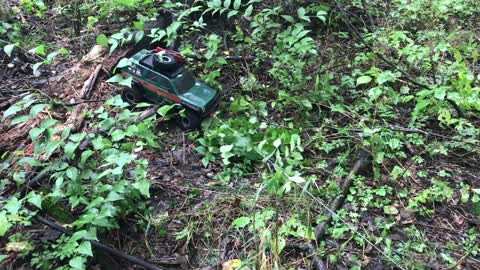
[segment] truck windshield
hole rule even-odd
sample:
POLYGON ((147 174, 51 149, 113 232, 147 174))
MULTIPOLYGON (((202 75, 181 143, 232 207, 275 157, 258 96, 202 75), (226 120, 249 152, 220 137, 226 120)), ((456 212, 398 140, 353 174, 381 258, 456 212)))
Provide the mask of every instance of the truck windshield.
POLYGON ((191 72, 185 69, 177 75, 175 77, 173 80, 176 88, 178 92, 182 94, 186 92, 190 89, 195 85, 195 79, 191 72))

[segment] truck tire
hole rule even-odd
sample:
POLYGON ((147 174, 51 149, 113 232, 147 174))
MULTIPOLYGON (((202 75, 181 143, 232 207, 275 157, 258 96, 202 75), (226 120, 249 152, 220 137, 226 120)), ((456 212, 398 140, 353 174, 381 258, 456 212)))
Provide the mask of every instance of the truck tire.
POLYGON ((201 117, 195 112, 187 108, 185 112, 186 116, 184 117, 180 116, 178 119, 178 122, 181 128, 186 131, 191 131, 200 128, 201 124, 201 117))
POLYGON ((145 99, 139 88, 134 87, 136 88, 125 88, 122 93, 122 96, 121 96, 124 101, 130 103, 139 103, 144 101, 145 99))
POLYGON ((153 65, 155 70, 162 71, 172 71, 179 68, 181 66, 173 55, 167 54, 163 54, 162 53, 161 58, 157 55, 156 54, 153 58, 153 65))

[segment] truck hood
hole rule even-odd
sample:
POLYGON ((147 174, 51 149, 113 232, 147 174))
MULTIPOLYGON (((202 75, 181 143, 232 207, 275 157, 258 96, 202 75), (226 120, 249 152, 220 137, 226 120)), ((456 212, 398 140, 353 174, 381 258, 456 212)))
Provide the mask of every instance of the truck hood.
POLYGON ((188 103, 197 107, 201 108, 205 108, 208 104, 208 103, 214 99, 217 94, 217 91, 205 84, 197 81, 193 87, 185 93, 178 96, 186 103, 188 103))

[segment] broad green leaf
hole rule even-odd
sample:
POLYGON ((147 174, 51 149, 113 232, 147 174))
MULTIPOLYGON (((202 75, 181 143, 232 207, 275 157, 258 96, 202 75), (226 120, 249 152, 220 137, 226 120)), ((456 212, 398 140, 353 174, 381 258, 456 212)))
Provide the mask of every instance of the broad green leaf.
POLYGON ((138 190, 139 190, 141 194, 148 198, 150 197, 149 189, 150 185, 150 183, 146 180, 142 180, 135 182, 132 186, 138 190))
POLYGON ((110 54, 118 47, 119 43, 116 39, 114 39, 110 38, 108 41, 109 44, 111 44, 109 52, 110 54))
POLYGON ((58 49, 58 54, 62 55, 66 55, 70 53, 69 52, 67 49, 63 48, 62 47, 59 51, 58 49))
POLYGON ((282 139, 278 138, 273 142, 274 147, 277 148, 281 145, 281 140, 282 139))
POLYGON ((128 66, 129 66, 133 63, 129 60, 131 59, 126 58, 122 58, 117 65, 116 68, 122 68, 128 66))
POLYGON ((86 259, 85 257, 77 256, 73 258, 69 261, 69 264, 73 269, 78 270, 84 270, 85 268, 86 259))
POLYGON ((33 142, 40 134, 41 134, 46 130, 42 128, 32 128, 29 132, 30 137, 33 142))
POLYGON ((40 127, 44 129, 50 128, 51 127, 59 122, 58 120, 54 119, 47 119, 43 120, 40 124, 40 127))
POLYGON ((73 167, 69 167, 66 171, 66 176, 71 180, 76 180, 78 177, 78 172, 77 168, 73 167))
POLYGON ((357 86, 363 84, 369 83, 372 79, 371 77, 364 75, 366 76, 361 76, 358 78, 357 79, 356 84, 357 82, 357 86))
POLYGON ((231 0, 224 0, 223 4, 225 8, 229 8, 231 4, 231 0))
POLYGON ((133 79, 132 77, 127 77, 127 78, 122 80, 122 81, 119 82, 120 85, 126 86, 130 88, 132 87, 132 83, 133 79))
POLYGON ((113 132, 112 131, 111 138, 112 136, 112 141, 118 141, 122 140, 125 136, 125 132, 123 130, 117 129, 113 132))
POLYGON ((17 214, 20 209, 22 206, 22 202, 15 197, 11 197, 3 207, 5 209, 11 214, 17 214))
POLYGON ((239 217, 232 222, 232 226, 237 229, 239 229, 243 228, 248 225, 251 221, 251 218, 247 217, 239 217))
POLYGON ((22 105, 17 103, 9 107, 3 114, 2 121, 3 121, 10 116, 15 114, 23 109, 23 107, 22 105))
POLYGON ((234 16, 238 14, 238 11, 236 10, 232 10, 228 12, 227 17, 228 18, 232 18, 230 17, 234 16))
POLYGON ((288 15, 281 15, 281 17, 288 21, 288 22, 293 23, 295 22, 294 18, 292 16, 288 15))
POLYGON ((123 78, 120 74, 116 74, 116 75, 110 78, 105 82, 109 83, 118 83, 123 80, 123 78))
POLYGON ((171 109, 175 107, 177 105, 173 104, 171 105, 165 105, 158 109, 157 112, 159 114, 163 117, 165 117, 171 109))
POLYGON ((244 14, 245 17, 250 17, 253 11, 253 5, 251 5, 247 7, 244 14))
POLYGON ((134 38, 136 44, 137 43, 144 37, 144 31, 137 31, 134 38))
POLYGON ((101 34, 96 37, 96 43, 101 46, 103 47, 107 47, 108 45, 108 38, 103 34, 101 34))
POLYGON ((3 237, 8 230, 12 225, 8 220, 6 216, 6 212, 5 211, 1 211, 0 214, 0 237, 3 237))
MULTIPOLYGON (((5 259, 9 257, 8 255, 0 254, 0 263, 5 260, 5 259)), ((0 235, 0 236, 1 237, 3 235, 0 235)), ((1 224, 1 220, 0 222, 1 224)), ((0 232, 1 233, 1 230, 0 232)))
POLYGON ((237 10, 239 9, 241 4, 241 0, 235 0, 233 6, 234 9, 237 10))
POLYGON ((46 156, 50 156, 59 146, 61 143, 61 141, 51 141, 47 143, 45 147, 45 154, 46 156))
POLYGON ((11 57, 12 52, 15 46, 15 44, 8 44, 10 45, 6 45, 3 49, 6 54, 10 57, 11 57))
POLYGON ((33 68, 33 74, 37 73, 37 72, 39 68, 43 63, 44 62, 39 62, 34 64, 32 70, 33 68))
POLYGON ((25 122, 28 120, 29 120, 29 116, 27 115, 16 116, 10 123, 10 127, 11 126, 25 122))
POLYGON ((46 45, 42 44, 38 46, 34 49, 34 53, 41 55, 46 55, 45 48, 45 46, 46 45))
POLYGON ((34 117, 40 112, 44 109, 50 106, 47 104, 37 104, 33 106, 30 110, 30 116, 34 117))
POLYGON ((92 252, 91 243, 88 241, 83 241, 77 249, 77 252, 80 254, 88 256, 93 256, 92 252))
POLYGON ((229 152, 233 149, 233 145, 225 145, 220 147, 220 151, 221 153, 225 153, 229 152))
POLYGON ((80 164, 85 164, 85 163, 90 156, 94 153, 92 150, 87 150, 82 152, 81 157, 80 164))
POLYGON ((29 202, 40 209, 42 209, 42 196, 32 191, 27 196, 28 199, 26 200, 29 202))
POLYGON ((72 159, 75 153, 76 148, 78 147, 79 143, 76 143, 70 142, 64 145, 64 152, 65 156, 69 159, 72 159))
POLYGON ((84 133, 78 133, 70 135, 69 139, 74 142, 79 142, 83 141, 86 136, 86 134, 84 133))

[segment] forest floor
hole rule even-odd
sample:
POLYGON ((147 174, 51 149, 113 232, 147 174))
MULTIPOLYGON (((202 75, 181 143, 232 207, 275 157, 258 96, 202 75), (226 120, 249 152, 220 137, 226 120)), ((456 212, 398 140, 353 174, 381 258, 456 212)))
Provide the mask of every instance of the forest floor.
MULTIPOLYGON (((135 157, 148 160, 147 178, 151 180, 148 217, 140 213, 131 213, 119 219, 117 227, 97 235, 100 242, 124 253, 140 257, 153 264, 170 269, 236 269, 231 265, 238 258, 247 269, 309 269, 311 262, 309 252, 288 247, 306 240, 316 240, 317 254, 329 269, 449 269, 480 269, 480 207, 478 200, 480 182, 479 127, 478 111, 463 109, 472 116, 457 126, 440 121, 437 115, 447 110, 452 118, 462 119, 447 102, 434 101, 436 107, 418 116, 421 126, 409 125, 420 99, 433 94, 419 95, 412 85, 408 91, 408 79, 386 63, 378 60, 354 36, 348 24, 336 21, 342 15, 331 15, 331 26, 308 25, 314 49, 318 51, 303 69, 301 75, 307 82, 290 95, 281 76, 271 71, 281 69, 270 55, 283 54, 283 46, 268 47, 268 37, 263 44, 235 44, 241 34, 252 35, 251 19, 241 18, 223 26, 224 18, 213 16, 206 20, 211 26, 208 31, 226 39, 216 53, 221 56, 232 54, 240 55, 241 61, 233 60, 221 66, 221 74, 215 80, 221 87, 222 99, 216 116, 206 122, 202 130, 191 132, 182 131, 173 120, 155 119, 155 135, 159 138, 160 148, 143 148, 135 157), (246 138, 257 143, 252 149, 261 149, 261 143, 276 145, 274 136, 286 131, 290 132, 287 141, 280 142, 287 147, 267 158, 254 157, 253 150, 231 150, 234 155, 226 158, 219 150, 228 143, 227 137, 246 138), (372 101, 372 90, 360 88, 379 79, 378 73, 361 73, 358 69, 370 70, 370 65, 389 72, 391 81, 381 85, 385 98, 372 101), (312 238, 313 230, 328 217, 332 200, 345 191, 346 198, 329 222, 323 238, 312 238), (352 185, 341 191, 342 185, 359 158, 361 149, 368 154, 367 164, 355 172, 352 185), (286 180, 278 180, 285 192, 270 192, 266 179, 274 179, 278 171, 291 173, 286 180), (390 89, 414 95, 418 102, 413 105, 409 101, 393 103, 394 95, 388 96, 390 89), (204 165, 206 154, 198 150, 199 146, 216 147, 215 158, 204 165), (302 146, 288 148, 294 141, 292 134, 298 134, 302 146), (246 128, 235 126, 242 118, 253 125, 246 128), (291 158, 296 148, 301 148, 301 158, 291 158), (265 124, 268 128, 254 126, 256 120, 265 124), (259 229, 247 227, 259 221, 259 229), (301 172, 302 180, 295 179, 297 171, 301 172), (275 252, 282 240, 282 252, 275 252), (245 45, 262 49, 245 49, 245 45), (230 135, 225 127, 234 130, 230 135)), ((132 46, 128 45, 111 52, 94 43, 98 33, 115 33, 124 27, 123 23, 100 24, 93 30, 82 29, 80 36, 72 36, 70 22, 52 10, 46 10, 51 16, 40 18, 22 11, 15 17, 30 22, 26 32, 48 33, 44 40, 53 48, 66 48, 71 54, 60 56, 33 75, 32 66, 44 57, 19 48, 10 56, 0 50, 0 110, 4 112, 30 93, 53 105, 52 109, 40 112, 21 124, 11 125, 12 118, 1 122, 0 129, 0 150, 3 155, 1 197, 11 197, 21 187, 12 175, 20 158, 36 156, 30 131, 45 119, 52 118, 78 132, 93 133, 92 118, 85 117, 85 112, 93 113, 103 106, 105 101, 121 93, 123 88, 106 82, 112 69, 132 46), (101 69, 88 99, 82 98, 82 87, 100 63, 101 69)), ((29 254, 21 254, 24 249, 7 248, 16 238, 1 237, 0 253, 8 255, 2 262, 6 269, 31 269, 29 254)), ((29 235, 29 241, 38 244, 58 239, 59 234, 42 224, 27 226, 15 225, 14 232, 29 235)), ((138 267, 96 250, 86 269, 134 269, 138 267)), ((82 211, 73 207, 38 211, 63 225, 73 222, 68 218, 61 220, 62 210, 75 217, 82 211)), ((206 51, 211 44, 194 34, 183 37, 182 44, 193 44, 200 51, 206 51)), ((190 57, 188 66, 197 74, 209 76, 204 62, 190 57)), ((272 12, 273 4, 267 1, 254 6, 256 14, 272 12)), ((282 67, 296 81, 295 58, 282 67)), ((357 7, 350 7, 365 22, 370 18, 357 7)), ((388 24, 379 13, 374 18, 379 28, 388 24)), ((286 15, 297 16, 296 6, 284 9, 286 15)), ((472 67, 475 77, 471 88, 478 87, 477 70, 472 67)), ((10 9, 21 8, 13 1, 8 1, 10 9)), ((396 57, 388 48, 381 55, 396 57)), ((471 29, 478 45, 480 36, 471 29)), ((409 71, 428 76, 423 73, 412 67, 409 71)), ((41 183, 50 189, 53 183, 41 183)))

